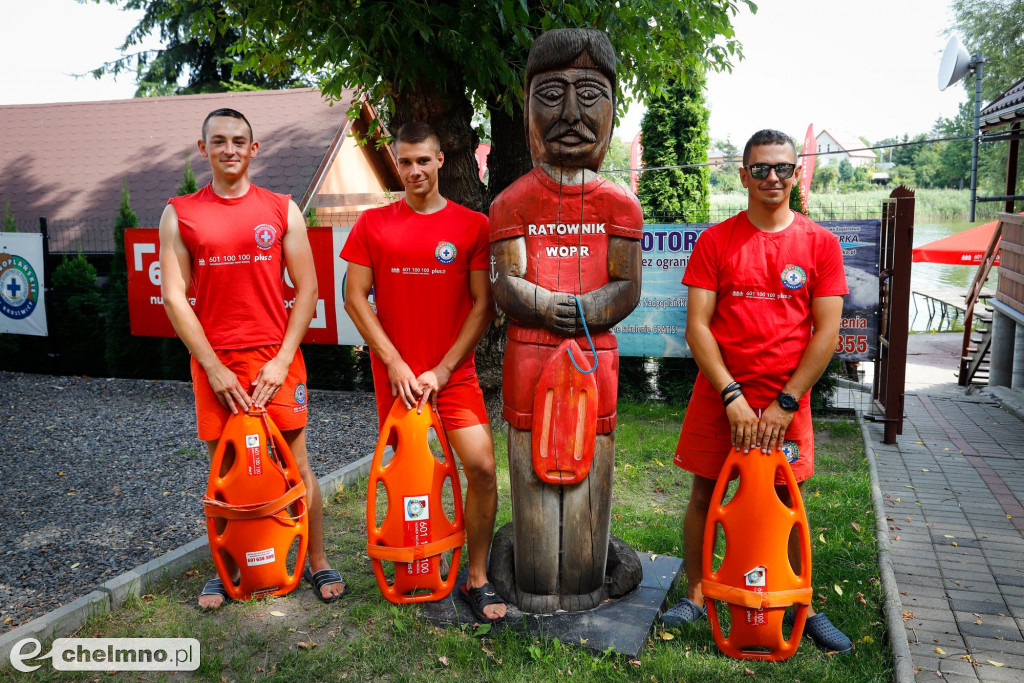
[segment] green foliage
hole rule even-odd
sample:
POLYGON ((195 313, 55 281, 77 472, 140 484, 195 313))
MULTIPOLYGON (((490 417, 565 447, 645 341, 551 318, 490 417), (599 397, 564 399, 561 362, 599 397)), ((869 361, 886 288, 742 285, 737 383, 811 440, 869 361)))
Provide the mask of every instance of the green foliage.
MULTIPOLYGON (((643 156, 645 168, 706 163, 710 139, 708 127, 709 112, 705 104, 704 89, 706 77, 702 68, 694 67, 684 79, 668 84, 664 97, 650 101, 642 123, 643 156)), ((660 216, 682 216, 687 221, 700 222, 709 220, 709 199, 710 171, 706 165, 688 168, 645 171, 640 178, 638 195, 646 215, 658 220, 660 216)))
POLYGON ((662 400, 671 405, 678 405, 685 406, 689 401, 699 369, 694 358, 687 358, 665 357, 657 360, 655 377, 659 393, 662 400))
POLYGON ((839 174, 835 164, 825 164, 820 166, 816 167, 814 177, 811 183, 812 197, 814 192, 829 192, 837 186, 839 174))
MULTIPOLYGON (((955 27, 949 32, 959 34, 970 54, 982 52, 989 61, 984 65, 983 96, 984 102, 990 102, 1016 82, 1024 72, 1024 43, 1020 40, 1024 32, 1024 4, 1019 0, 953 0, 951 8, 955 19, 955 27)), ((973 102, 975 87, 974 77, 967 77, 962 82, 969 97, 973 102)))
POLYGON ((190 156, 190 152, 187 151, 184 153, 185 165, 182 179, 177 189, 177 197, 194 193, 198 190, 197 180, 193 169, 191 165, 190 156))
POLYGON ((96 268, 79 252, 74 258, 66 257, 53 273, 48 311, 54 313, 49 317, 48 326, 58 353, 57 371, 63 374, 74 374, 101 375, 105 374, 103 313, 104 303, 99 291, 96 268))
POLYGON ((10 204, 9 200, 5 200, 4 205, 4 212, 2 230, 4 232, 18 232, 18 228, 13 214, 10 208, 10 204))
POLYGON ((127 36, 120 47, 123 57, 100 66, 91 73, 96 77, 127 71, 139 75, 136 97, 144 97, 225 92, 254 89, 277 89, 300 86, 309 83, 295 75, 296 66, 272 73, 259 68, 242 68, 231 50, 240 38, 239 30, 230 23, 222 24, 217 31, 206 31, 215 17, 224 16, 230 11, 227 3, 216 0, 93 0, 121 6, 125 10, 143 10, 143 17, 127 36), (159 34, 164 47, 156 50, 138 50, 149 35, 159 34))
POLYGON ((125 249, 125 230, 138 227, 138 218, 131 206, 129 189, 126 178, 122 185, 118 214, 114 226, 114 249, 104 305, 105 360, 107 369, 113 376, 132 378, 160 378, 160 366, 153 360, 160 357, 160 340, 151 338, 135 337, 131 335, 128 305, 127 264, 125 249))
POLYGON ((630 160, 631 142, 627 142, 618 137, 613 136, 601 168, 601 175, 610 180, 626 188, 630 188, 630 174, 624 170, 630 168, 630 160), (610 173, 605 172, 613 169, 620 172, 610 173))
POLYGON ((790 195, 789 208, 793 211, 806 214, 803 206, 804 198, 803 199, 802 183, 799 182, 794 184, 790 195))
POLYGON ((619 361, 618 394, 618 401, 627 400, 633 402, 643 402, 657 398, 651 381, 652 377, 648 369, 648 361, 653 360, 645 357, 627 356, 620 356, 619 361))
MULTIPOLYGON (((187 68, 202 83, 221 82, 251 74, 270 79, 311 78, 328 99, 338 100, 351 89, 356 103, 364 97, 378 107, 391 129, 411 119, 435 122, 448 161, 439 178, 443 194, 472 208, 485 209, 486 199, 472 159, 476 136, 471 113, 486 106, 492 118, 492 143, 500 152, 489 166, 490 197, 531 167, 522 125, 524 71, 529 48, 539 33, 562 27, 592 27, 607 33, 617 53, 617 104, 620 115, 634 96, 663 96, 667 85, 695 68, 725 69, 743 56, 730 22, 742 5, 757 10, 751 0, 636 0, 614 4, 600 0, 480 0, 476 2, 457 0, 346 3, 344 8, 295 0, 105 0, 129 9, 145 9, 145 17, 125 41, 124 49, 137 45, 144 36, 159 30, 172 47, 148 64, 158 84, 172 84, 187 68), (194 47, 210 51, 209 59, 194 47)), ((115 72, 134 64, 132 56, 104 66, 97 71, 115 72)))
POLYGON ((846 183, 852 181, 854 176, 854 168, 852 164, 849 160, 844 158, 839 163, 838 168, 839 178, 841 183, 846 183))
POLYGON ((311 389, 320 389, 351 391, 356 390, 359 385, 358 370, 354 351, 356 347, 316 344, 302 344, 301 349, 305 362, 310 371, 308 375, 308 384, 311 389))

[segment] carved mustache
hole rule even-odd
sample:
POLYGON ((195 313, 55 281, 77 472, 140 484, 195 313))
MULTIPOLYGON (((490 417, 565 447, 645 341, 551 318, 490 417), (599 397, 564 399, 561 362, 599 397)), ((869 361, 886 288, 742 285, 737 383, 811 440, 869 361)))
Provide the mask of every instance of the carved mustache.
POLYGON ((596 142, 597 139, 593 132, 584 124, 580 121, 573 124, 566 124, 561 121, 557 121, 549 130, 544 139, 549 142, 554 142, 570 134, 574 134, 586 142, 591 143, 596 142))

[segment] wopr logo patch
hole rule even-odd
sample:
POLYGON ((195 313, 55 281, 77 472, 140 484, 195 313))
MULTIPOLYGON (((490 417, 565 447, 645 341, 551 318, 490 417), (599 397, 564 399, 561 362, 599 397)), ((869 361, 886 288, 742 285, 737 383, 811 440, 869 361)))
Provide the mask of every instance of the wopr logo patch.
POLYGON ((268 224, 261 224, 256 227, 254 233, 257 247, 262 250, 267 250, 273 247, 276 240, 277 234, 276 228, 268 224))
POLYGON ((795 290, 802 288, 806 284, 807 278, 805 270, 798 265, 788 264, 783 270, 781 274, 781 280, 783 285, 788 289, 795 290))
POLYGON ((438 261, 445 265, 449 265, 455 261, 457 254, 457 249, 453 243, 441 240, 435 250, 435 256, 438 261))
POLYGON ((0 252, 0 313, 14 320, 20 320, 30 316, 39 301, 40 287, 38 276, 28 261, 20 256, 0 252))

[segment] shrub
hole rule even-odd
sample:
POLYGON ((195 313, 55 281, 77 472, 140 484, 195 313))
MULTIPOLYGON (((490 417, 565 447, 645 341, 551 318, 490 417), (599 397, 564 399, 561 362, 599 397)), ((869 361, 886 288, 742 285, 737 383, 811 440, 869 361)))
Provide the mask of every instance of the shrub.
POLYGON ((48 325, 57 357, 56 370, 62 374, 104 375, 106 371, 104 348, 105 340, 103 320, 104 303, 98 287, 96 270, 80 252, 74 259, 66 257, 54 271, 48 305, 48 325))

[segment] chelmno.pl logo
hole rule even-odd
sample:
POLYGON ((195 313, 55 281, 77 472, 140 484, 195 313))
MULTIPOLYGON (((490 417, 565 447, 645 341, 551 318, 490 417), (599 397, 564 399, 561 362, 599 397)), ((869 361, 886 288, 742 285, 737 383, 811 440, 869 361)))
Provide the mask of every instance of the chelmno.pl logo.
POLYGON ((53 668, 60 671, 195 671, 200 666, 200 642, 193 638, 62 638, 54 640, 50 653, 39 655, 42 649, 39 641, 34 638, 26 638, 16 643, 10 653, 11 665, 20 672, 30 672, 42 667, 40 663, 28 664, 29 661, 50 659, 53 668))

